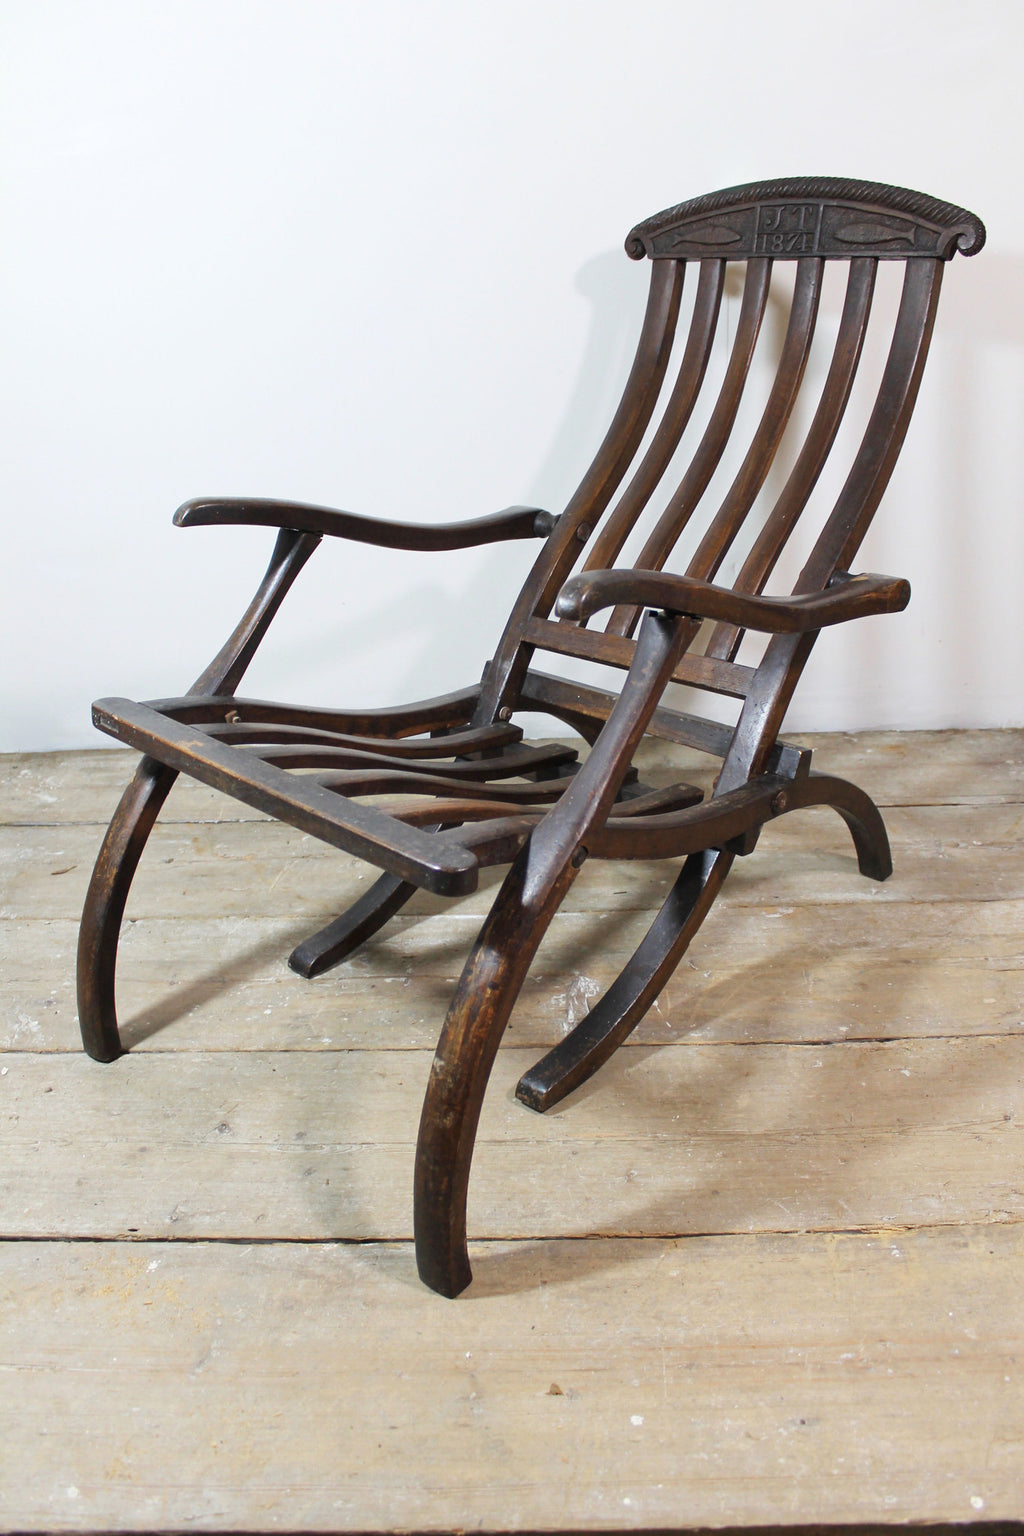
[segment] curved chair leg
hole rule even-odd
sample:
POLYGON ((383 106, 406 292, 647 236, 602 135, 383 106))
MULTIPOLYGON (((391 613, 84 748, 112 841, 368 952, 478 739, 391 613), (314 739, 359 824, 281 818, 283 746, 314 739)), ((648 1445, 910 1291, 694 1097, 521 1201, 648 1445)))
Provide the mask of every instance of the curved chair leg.
MULTIPOLYGON (((642 1019, 672 973, 714 902, 733 860, 733 854, 721 849, 690 855, 648 934, 614 983, 574 1030, 525 1074, 517 1086, 516 1097, 527 1106, 543 1113, 592 1075, 642 1019)), ((892 872, 891 852, 883 818, 869 796, 854 784, 832 776, 815 774, 784 792, 781 810, 797 810, 813 804, 828 805, 842 816, 852 834, 861 874, 883 882, 892 872)))
POLYGON ((544 1112, 593 1075, 640 1022, 666 984, 712 906, 733 861, 732 853, 714 849, 690 855, 646 937, 605 994, 568 1036, 524 1074, 516 1089, 516 1098, 533 1110, 544 1112))
POLYGON ((553 914, 577 873, 567 851, 548 871, 536 871, 536 853, 528 842, 513 864, 468 959, 449 1008, 431 1070, 420 1125, 416 1159, 414 1215, 417 1264, 421 1280, 447 1298, 458 1295, 472 1279, 466 1244, 466 1203, 472 1155, 483 1098, 500 1040, 534 955, 553 914))
POLYGON ((117 949, 124 908, 138 863, 157 815, 177 776, 177 771, 144 757, 116 810, 101 847, 87 893, 79 936, 77 977, 79 1022, 85 1051, 96 1060, 110 1062, 123 1053, 116 1018, 114 987, 117 949))
POLYGON ((288 964, 293 971, 308 979, 322 974, 345 959, 378 930, 415 894, 417 886, 386 872, 345 912, 299 944, 289 956, 288 964))
POLYGON ((535 828, 510 869, 462 973, 439 1040, 424 1101, 417 1148, 414 1204, 417 1263, 423 1282, 445 1296, 455 1296, 470 1283, 471 1271, 466 1248, 466 1200, 472 1155, 482 1101, 501 1036, 541 938, 587 856, 585 838, 608 814, 637 746, 679 655, 696 631, 699 621, 652 613, 645 614, 626 684, 592 751, 558 803, 535 828))
POLYGON ((803 789, 805 785, 814 792, 814 800, 798 802, 828 805, 843 817, 852 836, 861 875, 883 882, 892 874, 893 867, 890 844, 882 816, 872 799, 856 785, 843 779, 823 774, 812 774, 798 788, 803 789))

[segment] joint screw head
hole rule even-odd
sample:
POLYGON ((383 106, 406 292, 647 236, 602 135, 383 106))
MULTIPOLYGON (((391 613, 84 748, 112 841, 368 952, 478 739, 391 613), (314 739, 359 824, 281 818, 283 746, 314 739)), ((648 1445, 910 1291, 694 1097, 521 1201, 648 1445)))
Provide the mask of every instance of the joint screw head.
POLYGON ((225 722, 230 724, 241 723, 241 718, 239 712, 236 710, 229 710, 225 716, 225 722))
POLYGON ((771 804, 771 808, 774 815, 782 814, 786 810, 788 803, 788 797, 785 791, 781 790, 772 798, 771 804))
POLYGON ((590 525, 586 523, 581 523, 576 530, 576 537, 581 542, 585 542, 589 537, 592 530, 590 525))
POLYGON ((571 858, 571 863, 573 868, 577 869, 581 868, 588 856, 588 851, 585 846, 581 845, 575 851, 571 858))
POLYGON ((508 722, 511 718, 512 712, 511 708, 507 706, 504 706, 499 709, 498 714, 499 721, 508 722))

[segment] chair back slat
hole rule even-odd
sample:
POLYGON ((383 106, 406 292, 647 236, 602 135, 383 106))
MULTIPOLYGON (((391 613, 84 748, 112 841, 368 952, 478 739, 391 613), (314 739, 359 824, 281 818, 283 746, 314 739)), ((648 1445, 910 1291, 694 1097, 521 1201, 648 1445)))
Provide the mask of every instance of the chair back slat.
MULTIPOLYGON (((535 648, 620 667, 629 665, 639 612, 632 604, 614 608, 602 634, 550 616, 557 593, 575 566, 600 570, 615 565, 636 532, 636 568, 663 570, 700 507, 731 446, 744 397, 753 393, 752 362, 768 350, 760 339, 776 262, 793 262, 796 268, 786 330, 755 430, 719 507, 693 540, 687 575, 714 581, 735 548, 736 590, 760 594, 781 562, 835 447, 863 355, 879 261, 904 266, 903 292, 881 381, 853 464, 795 585, 797 594, 823 590, 838 571, 848 570, 890 478, 908 427, 932 331, 943 264, 959 249, 970 256, 984 245, 984 226, 968 211, 904 189, 828 178, 801 178, 733 188, 671 208, 631 230, 626 251, 636 259, 651 258, 651 288, 642 336, 622 401, 594 462, 540 554, 485 674, 474 724, 486 723, 514 708, 535 648), (838 331, 823 385, 801 442, 791 427, 808 368, 827 263, 842 263, 849 272, 838 331), (672 352, 685 266, 698 262, 699 278, 679 371, 644 453, 626 481, 656 411, 672 352), (721 323, 727 266, 746 272, 736 330, 719 386, 707 385, 709 361, 721 323), (788 470, 770 512, 748 533, 784 440, 788 470), (684 468, 674 472, 703 393, 713 396, 684 468), (646 508, 671 473, 660 511, 645 535, 638 527, 646 508)), ((702 655, 691 649, 676 668, 675 679, 744 699, 719 782, 719 793, 760 769, 815 638, 814 633, 771 638, 757 667, 737 664, 743 630, 721 622, 712 626, 702 655)))
POLYGON ((657 431, 637 471, 592 544, 586 563, 586 568, 601 569, 612 566, 668 466, 691 416, 703 382, 716 332, 724 287, 726 263, 721 259, 702 261, 688 337, 676 382, 657 431))
POLYGON ((755 258, 748 263, 737 330, 728 366, 714 409, 690 465, 635 562, 639 568, 661 569, 700 501, 724 452, 738 412, 762 322, 769 290, 772 262, 763 258, 755 258))
POLYGON ((768 473, 794 405, 803 376, 812 340, 820 295, 823 264, 820 258, 805 258, 797 264, 797 277, 786 335, 775 379, 759 425, 739 471, 727 495, 689 563, 688 574, 702 580, 712 580, 734 541, 768 473))
MULTIPOLYGON (((786 333, 775 378, 760 421, 741 466, 717 514, 712 519, 687 568, 687 574, 703 580, 713 579, 744 523, 770 469, 799 392, 813 336, 821 290, 824 265, 820 258, 803 258, 797 264, 797 274, 786 333)), ((661 569, 671 554, 672 525, 666 517, 639 555, 636 565, 649 569, 661 569)), ((639 609, 622 604, 614 610, 607 627, 610 632, 632 634, 641 615, 639 609)), ((679 526, 679 533, 692 513, 692 506, 679 526)))
MULTIPOLYGON (((907 262, 899 311, 878 394, 853 465, 837 501, 794 587, 796 594, 823 590, 836 573, 847 569, 854 558, 891 475, 910 422, 934 325, 943 268, 940 260, 907 262)), ((762 770, 816 637, 812 635, 779 635, 771 638, 748 692, 719 781, 722 794, 762 770)))
POLYGON ((653 414, 669 362, 681 298, 685 264, 674 260, 653 264, 645 318, 631 371, 620 404, 592 465, 549 538, 513 608, 493 659, 487 666, 472 726, 489 723, 508 698, 514 698, 530 660, 523 646, 524 630, 533 614, 548 615, 559 591, 634 457, 653 414))
POLYGON ((852 468, 834 508, 794 589, 799 593, 822 589, 837 571, 849 569, 892 474, 910 422, 929 347, 940 291, 944 263, 939 260, 907 262, 899 311, 878 395, 852 468))
MULTIPOLYGON (((808 435, 782 492, 754 543, 734 584, 737 590, 753 594, 761 593, 817 481, 834 442, 850 393, 862 351, 868 322, 877 269, 876 258, 856 258, 851 261, 844 306, 830 368, 808 435)), ((709 656, 729 660, 734 658, 745 632, 723 622, 716 624, 704 653, 709 656)))

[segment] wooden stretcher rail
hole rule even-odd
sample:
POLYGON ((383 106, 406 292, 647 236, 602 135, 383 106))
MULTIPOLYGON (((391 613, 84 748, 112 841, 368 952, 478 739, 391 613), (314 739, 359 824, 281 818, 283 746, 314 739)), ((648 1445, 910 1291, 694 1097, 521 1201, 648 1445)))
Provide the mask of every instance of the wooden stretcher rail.
MULTIPOLYGON (((635 646, 632 638, 611 634, 594 632, 561 622, 535 618, 526 625, 524 637, 531 644, 545 650, 589 660, 627 670, 632 664, 635 646)), ((735 698, 745 698, 747 689, 755 674, 753 669, 737 663, 721 662, 698 655, 688 654, 681 658, 672 675, 672 680, 735 698)))

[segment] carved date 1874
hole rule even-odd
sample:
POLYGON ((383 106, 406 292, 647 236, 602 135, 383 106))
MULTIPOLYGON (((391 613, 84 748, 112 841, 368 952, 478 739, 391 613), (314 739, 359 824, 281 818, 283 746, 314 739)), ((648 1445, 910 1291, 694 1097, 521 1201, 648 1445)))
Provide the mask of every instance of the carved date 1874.
POLYGON ((768 205, 760 208, 754 249, 760 254, 776 255, 785 254, 810 254, 815 250, 821 219, 821 205, 803 203, 794 205, 768 205))

